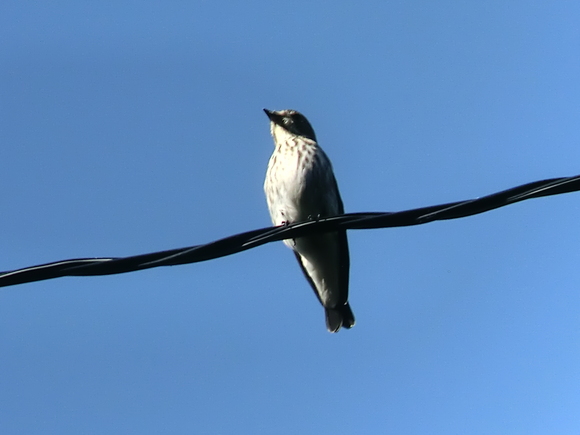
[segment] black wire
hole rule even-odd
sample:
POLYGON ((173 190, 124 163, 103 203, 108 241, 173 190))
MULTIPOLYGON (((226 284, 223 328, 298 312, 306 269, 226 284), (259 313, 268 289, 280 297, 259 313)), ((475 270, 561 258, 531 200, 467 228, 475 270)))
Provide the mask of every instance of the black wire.
POLYGON ((124 273, 156 267, 178 265, 206 261, 244 251, 274 241, 299 237, 316 232, 322 233, 336 230, 359 229, 371 229, 417 225, 435 221, 461 218, 481 213, 528 199, 571 192, 580 190, 580 176, 549 179, 530 183, 476 199, 450 203, 397 212, 352 213, 279 227, 271 227, 245 232, 202 245, 126 257, 69 259, 0 273, 0 287, 8 286, 66 276, 88 276, 124 273))

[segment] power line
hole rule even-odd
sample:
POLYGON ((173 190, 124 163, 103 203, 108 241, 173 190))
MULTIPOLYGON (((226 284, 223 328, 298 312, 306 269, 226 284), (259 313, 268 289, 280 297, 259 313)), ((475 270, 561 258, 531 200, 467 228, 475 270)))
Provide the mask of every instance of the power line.
POLYGON ((580 190, 580 175, 578 176, 556 178, 532 182, 480 198, 396 212, 353 213, 302 222, 286 226, 262 228, 234 235, 206 244, 127 257, 87 258, 64 260, 0 273, 0 287, 32 282, 66 276, 91 276, 124 273, 156 267, 186 264, 210 260, 251 249, 270 242, 299 237, 317 232, 321 233, 343 229, 374 229, 425 224, 433 221, 455 219, 470 216, 529 199, 572 192, 580 190))

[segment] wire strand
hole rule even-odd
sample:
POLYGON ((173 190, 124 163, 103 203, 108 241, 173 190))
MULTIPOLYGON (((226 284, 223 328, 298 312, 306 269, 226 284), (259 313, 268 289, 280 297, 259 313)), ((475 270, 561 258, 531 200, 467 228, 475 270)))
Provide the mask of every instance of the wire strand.
POLYGON ((124 273, 157 267, 179 265, 211 260, 257 247, 270 242, 301 237, 315 232, 321 233, 339 230, 372 229, 419 225, 435 221, 462 218, 481 213, 529 199, 572 192, 580 190, 580 175, 578 176, 556 178, 532 182, 480 198, 396 212, 351 213, 309 221, 295 223, 290 225, 258 229, 234 235, 205 244, 188 247, 126 257, 92 258, 71 259, 38 265, 0 273, 0 287, 32 282, 67 276, 92 276, 124 273))

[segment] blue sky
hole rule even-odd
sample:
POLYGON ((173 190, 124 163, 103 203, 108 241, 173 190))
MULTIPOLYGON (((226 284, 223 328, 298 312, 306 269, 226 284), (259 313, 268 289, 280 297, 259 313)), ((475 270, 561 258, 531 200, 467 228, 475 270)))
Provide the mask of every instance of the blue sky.
MULTIPOLYGON (((481 196, 534 180, 579 174, 580 4, 574 1, 408 2, 158 2, 67 2, 49 3, 4 1, 0 7, 0 194, 0 271, 69 258, 131 255, 201 243, 270 224, 261 184, 273 146, 263 108, 300 110, 311 120, 320 143, 332 160, 347 212, 400 210, 481 196)), ((0 289, 0 424, 2 434, 96 433, 297 434, 396 433, 401 434, 578 433, 580 429, 580 231, 580 193, 529 201, 473 217, 406 228, 349 232, 351 259, 351 302, 358 325, 334 335, 325 331, 323 312, 289 251, 281 242, 210 262, 106 277, 66 278, 0 289)))

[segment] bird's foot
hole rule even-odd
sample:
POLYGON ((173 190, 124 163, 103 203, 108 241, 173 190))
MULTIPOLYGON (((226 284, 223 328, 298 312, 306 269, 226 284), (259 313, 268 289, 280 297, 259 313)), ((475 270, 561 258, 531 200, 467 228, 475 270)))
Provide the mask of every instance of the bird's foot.
MULTIPOLYGON (((281 224, 280 225, 284 227, 288 227, 291 223, 290 221, 281 221, 281 224)), ((292 239, 293 245, 296 246, 296 243, 295 239, 292 239)))

